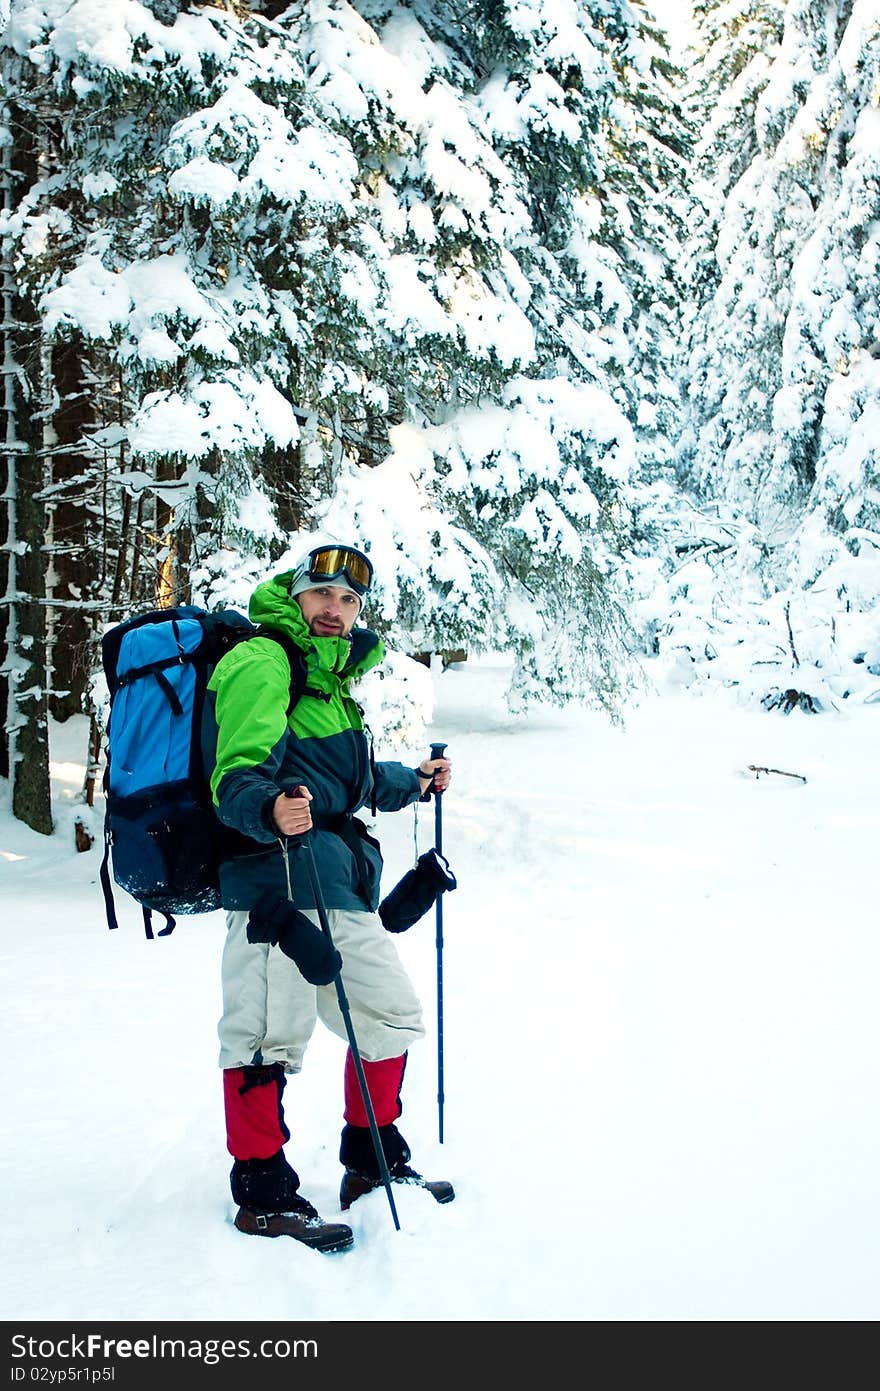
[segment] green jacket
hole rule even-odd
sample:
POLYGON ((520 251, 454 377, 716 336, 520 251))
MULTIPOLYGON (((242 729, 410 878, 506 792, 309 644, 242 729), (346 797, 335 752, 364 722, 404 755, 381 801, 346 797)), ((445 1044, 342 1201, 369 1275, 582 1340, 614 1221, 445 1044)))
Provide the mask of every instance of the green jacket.
MULTIPOLYGON (((374 911, 379 903, 382 860, 379 845, 352 814, 367 804, 389 813, 416 801, 421 790, 415 770, 397 762, 374 762, 359 707, 350 693, 350 684, 381 661, 386 650, 377 635, 366 629, 354 628, 349 639, 311 636, 297 601, 288 594, 290 571, 260 585, 249 603, 251 621, 279 631, 306 654, 307 687, 288 717, 290 666, 284 648, 270 637, 254 637, 235 646, 218 663, 208 685, 208 735, 216 734, 216 758, 210 786, 220 820, 231 830, 219 877, 224 908, 249 909, 263 889, 270 888, 287 897, 287 884, 281 840, 271 818, 277 795, 303 784, 312 794, 313 830, 310 834, 323 899, 327 907, 374 911)), ((297 850, 298 836, 287 841, 294 902, 300 907, 315 907, 306 865, 297 850)))

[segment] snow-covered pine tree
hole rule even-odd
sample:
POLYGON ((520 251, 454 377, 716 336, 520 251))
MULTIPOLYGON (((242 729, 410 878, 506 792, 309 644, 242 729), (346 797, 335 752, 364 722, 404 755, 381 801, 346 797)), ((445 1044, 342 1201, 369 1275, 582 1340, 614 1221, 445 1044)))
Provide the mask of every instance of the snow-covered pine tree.
POLYGON ((290 133, 282 118, 255 95, 261 84, 276 84, 279 105, 294 103, 301 78, 287 46, 263 26, 252 33, 225 7, 97 5, 91 0, 47 0, 14 5, 2 43, 6 83, 51 136, 42 178, 26 191, 3 226, 21 286, 38 307, 45 341, 76 344, 101 390, 89 391, 92 419, 82 424, 94 462, 85 512, 107 526, 97 549, 107 557, 100 605, 167 602, 187 594, 187 568, 201 551, 233 538, 258 550, 275 529, 252 475, 264 449, 289 447, 298 432, 291 404, 275 384, 288 376, 275 347, 285 329, 249 258, 255 179, 246 183, 252 155, 290 133), (212 140, 223 147, 223 164, 204 153, 212 140), (184 125, 194 111, 212 113, 201 124, 184 125))
MULTIPOLYGON (((411 396, 391 435, 391 452, 369 476, 355 465, 341 471, 334 499, 320 517, 324 529, 337 530, 353 515, 378 554, 383 618, 415 648, 499 646, 518 653, 514 698, 592 698, 613 707, 627 655, 613 577, 616 553, 627 530, 636 451, 625 381, 631 357, 626 330, 638 322, 647 360, 652 329, 635 309, 621 256, 622 209, 639 181, 634 171, 627 193, 619 170, 625 141, 611 139, 633 90, 620 76, 638 63, 644 91, 655 83, 636 12, 628 5, 531 4, 458 6, 426 0, 404 7, 364 0, 355 7, 335 6, 306 44, 317 99, 329 101, 328 117, 376 128, 362 155, 378 166, 367 189, 366 208, 378 221, 392 303, 401 275, 418 266, 408 329, 436 365, 427 394, 411 396), (612 202, 615 245, 604 244, 600 228, 612 202), (330 59, 331 33, 334 56, 345 50, 346 83, 330 59), (435 342, 414 316, 420 306, 435 342), (415 535, 409 522, 414 510, 423 517, 415 535)), ((388 315, 385 299, 372 332, 380 344, 388 315)))
MULTIPOLYGON (((693 128, 700 132, 694 153, 693 205, 690 220, 692 234, 684 257, 683 276, 689 330, 684 385, 687 399, 695 401, 695 420, 710 421, 723 440, 725 393, 732 402, 756 390, 749 403, 752 423, 759 422, 758 394, 767 402, 765 375, 778 360, 779 341, 755 344, 751 334, 744 339, 742 314, 736 315, 736 328, 727 318, 730 341, 739 340, 739 360, 748 379, 741 382, 742 391, 730 392, 729 378, 708 365, 717 358, 717 324, 712 321, 712 307, 717 305, 728 202, 740 180, 761 158, 755 110, 766 87, 782 34, 784 5, 773 0, 734 0, 733 4, 712 0, 698 0, 693 9, 696 35, 688 95, 693 128)), ((682 463, 688 472, 693 450, 691 414, 687 414, 682 440, 682 463)), ((702 473, 711 468, 704 440, 702 473)), ((782 261, 772 267, 784 279, 786 269, 782 261)), ((755 296, 761 301, 765 287, 756 285, 755 296)), ((744 490, 749 493, 753 481, 743 479, 744 490)), ((764 441, 755 436, 756 449, 762 450, 764 441)), ((733 243, 736 255, 742 250, 733 243)))
POLYGON ((649 16, 640 16, 638 26, 632 23, 630 7, 613 7, 601 25, 609 38, 615 79, 615 95, 607 122, 607 154, 600 192, 602 216, 597 239, 616 256, 619 276, 631 300, 631 313, 622 326, 627 349, 620 376, 628 416, 635 428, 640 478, 647 480, 667 474, 679 428, 679 402, 676 363, 683 308, 679 269, 689 204, 686 192, 694 131, 681 102, 684 75, 671 59, 665 34, 649 16))
POLYGON ((751 22, 733 29, 732 41, 745 34, 745 52, 719 67, 710 29, 717 15, 729 21, 731 6, 698 6, 698 49, 705 50, 704 101, 721 103, 697 152, 703 172, 719 169, 714 195, 720 210, 715 246, 715 282, 703 273, 682 376, 690 405, 681 458, 685 476, 718 507, 729 537, 710 573, 681 572, 677 594, 691 592, 676 630, 690 627, 691 654, 729 655, 714 671, 775 706, 782 691, 800 691, 811 708, 861 692, 870 695, 880 633, 873 615, 880 589, 876 428, 880 418, 878 223, 880 40, 875 5, 858 0, 828 5, 789 0, 778 30, 779 6, 747 7, 751 22), (728 98, 713 85, 724 70, 740 74, 728 98), (770 46, 756 55, 755 24, 761 19, 770 46), (701 590, 704 608, 698 623, 689 600, 701 590))
POLYGON ((759 150, 754 113, 765 87, 782 38, 786 0, 693 0, 694 41, 689 57, 685 94, 692 127, 699 136, 694 160, 695 174, 709 184, 716 197, 725 198, 759 150))
POLYGON ((637 322, 620 252, 627 227, 616 192, 614 247, 602 245, 603 199, 620 175, 620 150, 609 136, 629 98, 621 73, 651 70, 637 58, 641 20, 629 4, 564 1, 459 6, 442 2, 195 5, 169 0, 107 8, 91 0, 30 0, 14 6, 3 47, 6 75, 40 119, 52 117, 55 145, 46 169, 3 226, 23 286, 38 307, 46 341, 78 344, 93 380, 107 383, 116 415, 99 396, 83 445, 93 453, 91 511, 107 529, 97 553, 108 556, 100 596, 182 598, 193 566, 204 576, 227 571, 231 545, 248 573, 315 526, 359 533, 373 546, 382 582, 376 621, 403 648, 504 646, 520 655, 519 693, 614 703, 625 653, 613 576, 637 455, 626 389, 629 327, 637 322))

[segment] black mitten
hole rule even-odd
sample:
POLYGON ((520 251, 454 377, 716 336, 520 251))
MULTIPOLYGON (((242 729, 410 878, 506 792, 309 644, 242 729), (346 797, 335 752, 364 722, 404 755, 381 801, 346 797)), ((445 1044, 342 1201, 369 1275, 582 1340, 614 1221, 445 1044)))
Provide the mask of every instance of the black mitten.
POLYGON ((277 893, 268 890, 260 894, 250 911, 247 927, 247 939, 253 943, 266 943, 276 946, 280 935, 289 919, 291 911, 299 913, 289 901, 277 893))
POLYGON ((342 968, 342 956, 333 946, 330 938, 291 902, 276 894, 262 894, 250 912, 247 927, 247 937, 250 942, 277 945, 296 965, 305 979, 313 985, 329 985, 342 968))
POLYGON ((384 926, 389 932, 398 933, 405 931, 421 918, 433 905, 441 893, 457 887, 457 881, 444 856, 435 848, 420 856, 415 867, 408 871, 380 904, 378 911, 384 926))

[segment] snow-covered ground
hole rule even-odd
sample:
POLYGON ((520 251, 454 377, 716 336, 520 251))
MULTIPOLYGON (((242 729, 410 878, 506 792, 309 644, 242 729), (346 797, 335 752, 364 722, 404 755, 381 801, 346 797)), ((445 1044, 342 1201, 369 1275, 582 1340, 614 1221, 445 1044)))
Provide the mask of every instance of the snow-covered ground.
MULTIPOLYGON (((521 1320, 875 1320, 880 1314, 880 1244, 876 870, 879 707, 865 705, 819 716, 739 709, 728 694, 660 689, 630 713, 623 730, 590 711, 540 709, 517 719, 504 712, 505 666, 486 660, 435 673, 436 703, 429 738, 448 742, 455 780, 443 804, 444 848, 460 881, 444 909, 444 1144, 438 1142, 434 915, 398 941, 426 1005, 428 1039, 410 1053, 401 1126, 424 1173, 454 1180, 458 1199, 442 1208, 419 1190, 395 1188, 399 1232, 382 1189, 351 1208, 354 1249, 325 1257, 288 1240, 245 1238, 232 1227, 216 1035, 223 915, 184 919, 169 939, 145 941, 137 907, 119 895, 122 928, 108 933, 98 881, 99 849, 77 855, 70 832, 86 736, 80 720, 55 729, 54 780, 60 801, 57 834, 43 839, 0 812, 0 896, 3 954, 3 1307, 6 1320, 521 1320), (756 777, 749 764, 784 770, 756 777)), ((309 1196, 329 1218, 336 1216, 343 1043, 318 1029, 303 1074, 287 1083, 288 1151, 309 1196)), ((412 861, 414 819, 410 812, 379 817, 388 888, 412 861)), ((419 849, 433 843, 433 807, 420 808, 419 849)))

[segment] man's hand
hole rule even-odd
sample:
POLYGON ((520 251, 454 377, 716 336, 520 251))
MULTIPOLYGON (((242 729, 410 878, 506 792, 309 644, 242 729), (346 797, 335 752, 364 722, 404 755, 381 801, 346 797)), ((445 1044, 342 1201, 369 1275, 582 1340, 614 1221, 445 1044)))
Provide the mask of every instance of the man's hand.
POLYGON ((273 804, 273 819, 280 834, 287 837, 302 835, 311 829, 312 825, 310 806, 312 795, 306 787, 300 786, 295 789, 293 794, 280 794, 273 804))
POLYGON ((425 758, 416 770, 420 781, 421 790, 424 794, 428 787, 437 792, 443 792, 448 788, 451 778, 451 761, 446 757, 434 759, 425 758))

